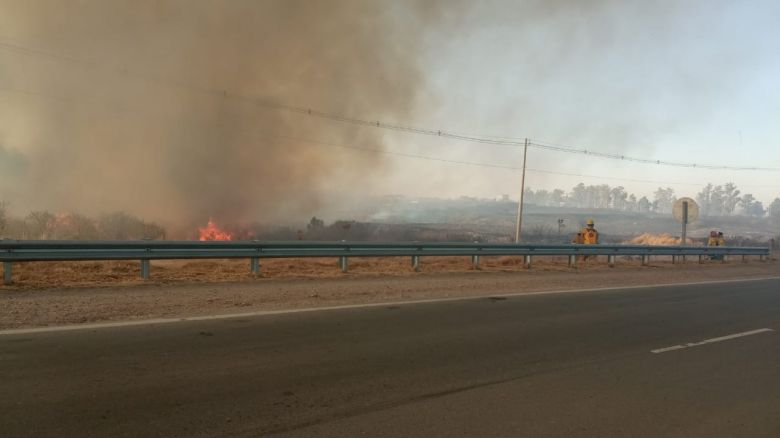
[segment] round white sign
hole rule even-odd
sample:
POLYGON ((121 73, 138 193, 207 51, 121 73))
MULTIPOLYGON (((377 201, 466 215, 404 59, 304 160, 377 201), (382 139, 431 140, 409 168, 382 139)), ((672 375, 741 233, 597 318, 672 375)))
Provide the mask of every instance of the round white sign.
POLYGON ((684 204, 687 203, 688 218, 687 223, 691 223, 697 220, 699 216, 699 206, 693 199, 686 197, 677 200, 673 207, 673 215, 675 219, 679 222, 683 223, 684 204))

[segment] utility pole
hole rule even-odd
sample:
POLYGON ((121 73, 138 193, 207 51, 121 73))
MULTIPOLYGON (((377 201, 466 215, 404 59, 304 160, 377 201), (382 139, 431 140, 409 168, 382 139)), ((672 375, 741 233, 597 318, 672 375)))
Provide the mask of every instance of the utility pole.
POLYGON ((687 228, 689 216, 689 205, 687 201, 684 201, 682 205, 682 221, 681 246, 687 246, 687 228))
POLYGON ((519 243, 521 238, 521 233, 522 221, 524 202, 524 193, 526 170, 527 153, 529 142, 528 138, 526 138, 524 144, 523 163, 521 183, 521 190, 519 203, 518 208, 516 227, 515 239, 515 243, 519 243))

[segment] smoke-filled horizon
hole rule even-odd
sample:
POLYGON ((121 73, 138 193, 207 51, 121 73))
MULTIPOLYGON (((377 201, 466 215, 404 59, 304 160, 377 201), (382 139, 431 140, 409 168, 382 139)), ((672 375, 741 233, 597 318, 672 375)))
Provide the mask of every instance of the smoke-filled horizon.
POLYGON ((322 209, 322 192, 342 188, 344 201, 355 187, 368 190, 389 167, 378 154, 338 154, 294 141, 280 141, 280 135, 333 139, 383 149, 381 134, 371 131, 356 132, 311 123, 289 114, 264 109, 231 96, 252 96, 265 101, 304 104, 341 113, 367 108, 382 117, 405 118, 413 107, 417 84, 424 82, 415 45, 422 36, 431 7, 387 8, 376 2, 348 1, 253 1, 224 3, 183 1, 145 2, 127 1, 35 2, 5 2, 1 28, 17 41, 30 41, 63 58, 20 52, 2 53, 1 85, 17 92, 3 98, 15 108, 4 105, 0 142, 4 172, 2 194, 17 206, 94 212, 124 210, 169 223, 202 223, 210 217, 223 222, 273 221, 322 209))
MULTIPOLYGON (((0 50, 0 197, 20 210, 45 209, 93 214, 121 210, 166 224, 170 230, 190 230, 212 218, 222 223, 283 222, 341 210, 372 195, 394 193, 416 196, 494 195, 519 193, 519 175, 513 171, 468 167, 324 145, 315 142, 473 162, 521 165, 519 150, 416 136, 263 108, 245 97, 373 120, 487 134, 534 138, 651 158, 719 164, 780 165, 780 152, 767 147, 777 129, 767 122, 774 113, 758 100, 772 97, 771 78, 780 68, 764 57, 774 46, 740 24, 758 13, 725 3, 651 4, 644 2, 565 2, 493 0, 474 4, 456 1, 326 1, 281 0, 221 2, 173 0, 155 2, 82 0, 77 2, 0 0, 0 42, 12 45, 0 50), (736 132, 762 146, 740 145, 741 154, 714 153, 734 146, 736 132)), ((528 185, 537 188, 569 186, 586 175, 628 179, 603 181, 649 197, 658 186, 675 187, 680 195, 694 195, 701 181, 729 179, 768 204, 780 190, 776 174, 707 174, 531 151, 528 185)), ((763 20, 770 20, 777 8, 767 8, 763 20)))

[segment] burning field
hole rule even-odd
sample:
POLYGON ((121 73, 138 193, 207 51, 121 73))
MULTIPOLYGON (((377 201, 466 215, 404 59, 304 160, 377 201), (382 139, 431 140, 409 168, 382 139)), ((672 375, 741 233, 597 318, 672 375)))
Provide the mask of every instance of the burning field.
POLYGON ((199 227, 198 230, 199 235, 198 237, 200 241, 228 241, 233 240, 233 233, 229 232, 218 227, 216 223, 211 219, 210 219, 205 227, 199 227))

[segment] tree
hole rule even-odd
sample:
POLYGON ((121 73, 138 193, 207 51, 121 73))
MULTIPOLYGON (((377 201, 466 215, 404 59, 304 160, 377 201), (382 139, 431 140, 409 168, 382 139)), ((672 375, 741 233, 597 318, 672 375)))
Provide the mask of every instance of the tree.
POLYGON ((100 217, 97 225, 102 239, 115 240, 128 240, 132 233, 131 228, 134 228, 137 219, 124 212, 114 212, 116 213, 105 214, 100 217))
POLYGON ((744 214, 748 216, 761 217, 765 215, 765 210, 762 203, 760 201, 756 201, 752 194, 746 194, 740 198, 739 203, 742 208, 744 214))
POLYGON ((523 202, 526 204, 536 204, 536 199, 535 192, 530 187, 526 187, 524 191, 523 198, 523 202))
POLYGON ((47 211, 33 211, 26 216, 24 220, 25 238, 32 239, 47 239, 51 237, 52 230, 55 220, 55 215, 47 211))
POLYGON ((589 185, 586 188, 586 199, 585 206, 588 208, 595 208, 597 204, 597 200, 598 196, 595 186, 589 185))
POLYGON ((638 212, 642 213, 646 213, 650 212, 651 207, 651 203, 647 197, 643 196, 638 202, 638 212))
POLYGON ((627 209, 627 204, 628 194, 623 186, 619 186, 612 189, 610 193, 611 199, 612 208, 623 211, 627 209))
POLYGON ((323 229, 324 227, 324 221, 320 219, 316 218, 316 216, 312 217, 310 221, 307 225, 307 230, 313 231, 323 229))
POLYGON ((152 223, 147 223, 139 218, 124 212, 113 212, 115 213, 105 214, 100 217, 97 224, 101 239, 116 240, 128 240, 155 239, 164 238, 165 234, 165 230, 161 227, 152 223))
POLYGON ((551 205, 558 207, 562 206, 566 201, 565 192, 560 189, 554 189, 550 195, 550 199, 551 205))
POLYGON ((585 186, 582 183, 574 188, 578 190, 582 187, 583 195, 583 201, 581 204, 582 207, 593 208, 610 208, 611 190, 608 185, 593 185, 585 186))
POLYGON ((572 206, 582 208, 586 207, 587 199, 587 189, 583 183, 579 183, 578 185, 573 188, 569 196, 569 199, 572 204, 572 206))
POLYGON ((664 189, 659 187, 654 194, 655 198, 654 206, 657 213, 671 213, 673 205, 676 199, 674 195, 674 191, 672 188, 668 188, 664 189))
POLYGON ((638 208, 638 201, 636 195, 632 194, 631 194, 628 199, 626 206, 627 211, 634 212, 636 212, 638 208))
POLYGON ((699 204, 702 216, 709 216, 711 211, 713 184, 709 182, 696 197, 699 204))
POLYGON ((166 231, 163 227, 158 225, 154 223, 144 223, 143 234, 143 239, 152 239, 156 240, 159 239, 166 240, 166 231))
POLYGON ((731 215, 735 211, 736 207, 740 204, 740 191, 734 183, 727 183, 724 187, 724 211, 727 215, 731 215))
POLYGON ((766 215, 766 211, 761 201, 756 201, 755 203, 751 204, 751 207, 747 209, 748 216, 749 215, 755 217, 763 217, 766 215))
POLYGON ((548 206, 550 202, 549 203, 550 196, 550 192, 546 190, 542 189, 536 191, 535 196, 535 202, 537 205, 544 206, 548 206))
POLYGON ((725 208, 726 196, 722 186, 718 185, 713 188, 710 195, 710 215, 715 216, 720 216, 724 214, 725 208))
POLYGON ((770 205, 768 209, 769 216, 774 220, 776 221, 780 221, 780 198, 775 198, 771 204, 770 205))
POLYGON ((98 238, 98 232, 97 228, 92 220, 84 216, 77 214, 64 214, 56 216, 51 228, 51 238, 62 240, 89 240, 98 238))
POLYGON ((595 201, 595 208, 609 208, 611 199, 611 190, 609 185, 603 184, 594 187, 595 201))

